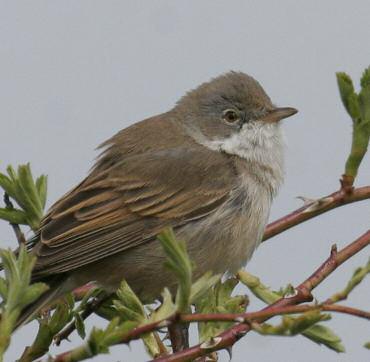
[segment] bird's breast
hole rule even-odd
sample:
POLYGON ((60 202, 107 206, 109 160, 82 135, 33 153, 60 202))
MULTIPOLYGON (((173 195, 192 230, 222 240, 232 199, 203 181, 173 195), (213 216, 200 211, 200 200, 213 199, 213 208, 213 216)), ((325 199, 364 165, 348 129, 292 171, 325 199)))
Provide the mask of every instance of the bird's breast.
POLYGON ((255 249, 261 241, 268 218, 271 204, 271 195, 266 187, 262 187, 259 181, 252 178, 248 178, 241 181, 239 185, 233 189, 228 200, 222 205, 215 212, 201 220, 196 221, 183 227, 178 231, 180 238, 185 239, 188 243, 189 254, 196 264, 195 273, 200 275, 209 270, 213 271, 214 273, 235 272, 249 260, 255 249))

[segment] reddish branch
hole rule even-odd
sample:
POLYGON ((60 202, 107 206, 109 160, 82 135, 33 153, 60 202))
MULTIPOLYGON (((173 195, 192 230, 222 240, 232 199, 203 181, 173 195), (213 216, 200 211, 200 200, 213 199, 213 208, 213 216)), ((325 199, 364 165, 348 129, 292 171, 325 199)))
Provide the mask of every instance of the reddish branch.
MULTIPOLYGON (((192 314, 177 315, 173 315, 164 321, 158 321, 138 327, 123 335, 115 344, 129 343, 130 341, 141 338, 145 334, 156 330, 163 327, 165 325, 177 325, 178 323, 182 323, 214 321, 233 321, 239 323, 248 323, 249 326, 251 322, 265 320, 278 315, 284 315, 302 313, 314 310, 319 310, 343 313, 352 315, 367 319, 370 319, 370 313, 349 307, 336 305, 306 305, 298 305, 277 307, 273 309, 267 308, 261 311, 244 313, 237 314, 229 313, 192 314)), ((53 360, 53 362, 70 362, 71 351, 67 351, 57 356, 53 360)), ((173 361, 170 357, 174 355, 170 355, 167 359, 163 359, 163 361, 173 361)), ((162 359, 160 358, 154 361, 162 361, 162 359)))
POLYGON ((370 312, 365 311, 350 307, 336 304, 326 304, 324 303, 321 309, 325 311, 335 312, 347 314, 370 320, 370 312))
POLYGON ((342 188, 338 191, 317 200, 296 210, 289 214, 269 224, 266 229, 263 240, 267 240, 280 233, 292 227, 326 212, 341 206, 370 198, 370 186, 368 186, 357 188, 351 188, 347 185, 344 186, 342 181, 342 188))
MULTIPOLYGON (((302 303, 312 301, 313 297, 311 291, 316 287, 338 267, 351 257, 370 244, 370 229, 365 234, 338 252, 335 245, 332 248, 329 258, 308 278, 296 288, 296 294, 291 297, 283 297, 276 302, 264 308, 259 312, 270 314, 270 316, 261 315, 254 321, 262 322, 274 315, 280 314, 282 308, 290 306, 295 306, 302 303)), ((240 323, 227 330, 216 337, 214 345, 206 348, 202 345, 197 345, 183 351, 167 356, 155 359, 156 362, 179 362, 192 360, 200 356, 204 356, 214 351, 232 347, 231 346, 252 329, 250 323, 240 323)))
POLYGON ((263 318, 270 318, 276 315, 280 315, 302 313, 315 310, 327 311, 348 314, 370 320, 370 312, 365 311, 341 305, 330 305, 325 303, 323 304, 308 304, 288 306, 283 307, 272 310, 263 310, 255 312, 241 313, 237 314, 231 313, 221 313, 199 314, 196 313, 192 314, 180 315, 178 319, 181 322, 197 322, 222 321, 247 322, 257 320, 263 318))

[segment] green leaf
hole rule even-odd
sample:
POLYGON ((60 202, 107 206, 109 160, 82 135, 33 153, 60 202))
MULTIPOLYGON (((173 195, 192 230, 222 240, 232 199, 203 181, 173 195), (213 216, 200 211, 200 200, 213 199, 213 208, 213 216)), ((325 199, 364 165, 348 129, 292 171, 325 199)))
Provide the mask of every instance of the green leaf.
POLYGON ((19 185, 21 192, 19 192, 22 197, 22 201, 25 205, 25 208, 30 216, 29 219, 31 224, 30 226, 35 230, 37 228, 42 217, 43 209, 42 203, 40 199, 30 168, 29 164, 25 165, 18 166, 19 185))
POLYGON ((364 347, 368 349, 370 349, 370 342, 368 342, 364 344, 364 347))
POLYGON ((23 299, 22 297, 22 302, 27 305, 30 304, 39 298, 39 296, 45 292, 49 289, 48 285, 47 285, 43 283, 35 283, 31 285, 24 291, 23 299))
POLYGON ((192 265, 187 253, 185 243, 181 241, 177 241, 172 229, 168 228, 158 235, 158 239, 159 239, 167 257, 165 264, 176 276, 179 282, 179 284, 176 299, 176 304, 180 312, 185 312, 189 309, 192 281, 192 265))
POLYGON ((0 255, 4 269, 5 278, 1 278, 0 287, 0 293, 3 299, 2 304, 2 310, 0 322, 0 361, 2 361, 3 356, 10 342, 10 338, 17 322, 19 316, 23 308, 40 296, 46 290, 47 286, 40 283, 30 285, 32 268, 35 262, 35 257, 27 253, 25 246, 21 245, 19 249, 18 258, 9 250, 0 250, 0 255))
POLYGON ((271 304, 275 302, 281 298, 281 295, 278 293, 273 291, 262 283, 259 278, 251 274, 244 270, 239 270, 237 274, 237 278, 245 285, 249 288, 249 289, 257 298, 261 300, 267 304, 271 304))
POLYGON ((351 79, 346 73, 337 73, 337 77, 338 85, 342 101, 348 113, 352 119, 353 123, 352 141, 351 150, 346 162, 344 175, 353 180, 356 178, 359 167, 367 150, 370 138, 370 66, 364 72, 361 81, 361 89, 358 95, 355 93, 353 84, 351 79))
POLYGON ((23 225, 27 224, 27 216, 25 212, 23 211, 18 209, 0 208, 0 218, 13 224, 23 224, 23 225))
POLYGON ((77 332, 82 339, 84 339, 86 335, 84 322, 81 317, 79 313, 74 313, 74 321, 77 332))
POLYGON ((295 336, 296 335, 305 332, 306 330, 322 320, 327 320, 328 316, 319 312, 321 311, 310 311, 300 315, 296 317, 288 316, 283 316, 280 324, 276 325, 272 325, 268 323, 264 323, 261 325, 257 324, 253 325, 253 329, 259 333, 265 335, 295 336))
POLYGON ((370 272, 370 258, 367 263, 364 267, 360 267, 355 270, 351 278, 344 289, 341 291, 336 293, 329 298, 333 304, 334 303, 346 299, 353 289, 360 284, 363 280, 370 272))
POLYGON ((348 113, 352 119, 356 119, 360 118, 360 113, 358 100, 357 95, 354 90, 353 82, 349 75, 343 72, 336 73, 338 86, 342 102, 348 113))
POLYGON ((4 278, 0 277, 0 295, 3 300, 6 300, 6 297, 8 293, 8 288, 7 283, 4 278))
MULTIPOLYGON (((195 303, 195 308, 197 313, 240 313, 245 312, 248 301, 248 297, 240 295, 232 296, 233 291, 238 283, 238 280, 234 278, 230 278, 223 282, 219 281, 204 294, 203 298, 198 298, 195 303)), ((217 335, 231 326, 234 322, 200 322, 198 325, 198 329, 200 342, 206 341, 217 335)))
POLYGON ((38 229, 43 213, 46 201, 47 185, 47 176, 41 175, 35 182, 32 174, 31 169, 29 164, 18 166, 17 173, 10 164, 7 168, 8 176, 0 173, 0 185, 12 200, 13 200, 19 205, 20 209, 12 209, 10 208, 0 209, 0 217, 14 224, 28 224, 34 231, 38 229))
POLYGON ((50 329, 52 334, 54 335, 61 331, 64 326, 69 322, 72 320, 73 312, 72 314, 72 309, 68 303, 64 300, 63 300, 58 303, 54 312, 50 318, 48 322, 48 326, 50 329))
POLYGON ((162 301, 163 299, 161 306, 156 310, 151 313, 148 322, 149 323, 165 320, 176 313, 176 305, 173 303, 171 294, 167 288, 165 288, 162 294, 162 301))
POLYGON ((41 201, 42 209, 44 209, 46 204, 47 196, 47 177, 46 175, 42 175, 38 177, 36 181, 36 186, 40 201, 41 201))
POLYGON ((123 280, 120 287, 116 293, 119 299, 112 302, 121 315, 122 320, 127 320, 141 322, 146 319, 146 315, 145 311, 144 306, 125 280, 123 280))
POLYGON ((370 65, 369 67, 365 69, 362 75, 361 80, 361 87, 364 88, 370 87, 370 65))
POLYGON ((329 328, 320 324, 316 324, 308 329, 302 334, 306 337, 315 342, 319 344, 322 344, 331 349, 339 353, 341 352, 345 352, 345 348, 341 342, 341 339, 329 328))
POLYGON ((10 197, 14 198, 15 194, 15 191, 14 187, 13 182, 9 177, 1 173, 0 174, 0 186, 10 197))
POLYGON ((221 277, 221 275, 214 275, 213 276, 211 272, 207 272, 209 273, 206 273, 194 283, 193 283, 191 287, 190 298, 190 303, 192 304, 201 299, 205 296, 209 289, 213 287, 216 283, 218 283, 221 277))
POLYGON ((109 346, 119 343, 126 334, 135 327, 137 326, 137 322, 126 322, 119 324, 119 318, 114 318, 108 325, 105 330, 94 327, 88 339, 86 347, 79 348, 75 349, 74 355, 84 356, 86 358, 94 356, 101 353, 109 353, 109 346))

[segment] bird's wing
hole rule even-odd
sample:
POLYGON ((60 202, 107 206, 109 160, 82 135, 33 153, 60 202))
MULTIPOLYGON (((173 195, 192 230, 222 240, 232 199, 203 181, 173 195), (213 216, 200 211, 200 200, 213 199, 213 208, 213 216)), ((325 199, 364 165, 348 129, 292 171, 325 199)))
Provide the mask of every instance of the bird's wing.
POLYGON ((36 278, 55 273, 65 272, 152 240, 164 228, 168 226, 176 227, 192 220, 201 218, 211 213, 221 204, 226 201, 233 186, 230 180, 235 180, 233 167, 226 156, 200 148, 194 151, 183 148, 174 149, 133 156, 125 159, 115 166, 89 177, 53 206, 43 222, 39 234, 39 240, 33 250, 38 257, 34 272, 36 278))

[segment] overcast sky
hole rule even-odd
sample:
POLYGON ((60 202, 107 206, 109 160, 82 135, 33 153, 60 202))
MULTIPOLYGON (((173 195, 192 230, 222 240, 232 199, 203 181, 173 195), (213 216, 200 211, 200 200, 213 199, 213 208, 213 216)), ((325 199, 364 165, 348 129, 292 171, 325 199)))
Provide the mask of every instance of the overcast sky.
MULTIPOLYGON (((272 209, 271 221, 301 205, 295 196, 319 197, 335 190, 350 146, 350 121, 339 100, 335 77, 335 71, 347 71, 357 83, 363 69, 370 64, 370 1, 358 1, 210 1, 13 1, 0 1, 0 170, 4 171, 7 164, 16 165, 30 161, 35 174, 45 173, 49 175, 49 205, 82 179, 93 164, 96 146, 117 131, 141 119, 168 110, 183 93, 212 77, 232 69, 245 72, 257 78, 277 105, 297 107, 301 113, 285 121, 287 171, 286 181, 272 209)), ((246 268, 275 289, 288 283, 299 283, 313 271, 328 255, 332 242, 344 246, 369 228, 369 201, 337 210, 293 229, 263 244, 246 268)), ((369 361, 370 352, 361 346, 370 339, 370 323, 336 314, 330 324, 343 339, 348 353, 339 355, 304 338, 262 337, 252 333, 238 343, 233 352, 233 361, 330 361, 369 361)), ((365 264, 370 253, 366 250, 342 267, 314 292, 317 299, 322 300, 343 286, 356 266, 365 264)), ((148 359, 139 343, 134 343, 131 347, 119 346, 112 348, 112 355, 95 357, 94 361, 143 361, 148 359)), ((15 334, 6 361, 14 361, 35 332, 37 326, 34 322, 15 334)), ((352 295, 347 304, 370 310, 369 278, 352 295)), ((15 246, 15 239, 7 223, 0 223, 1 246, 15 246)), ((370 157, 366 156, 357 181, 357 185, 370 184, 370 157)), ((83 342, 74 334, 72 344, 64 343, 52 352, 63 351, 83 342)), ((92 317, 88 325, 105 323, 92 317)), ((227 353, 221 353, 221 361, 228 361, 227 353)), ((255 303, 251 309, 260 307, 255 303)))

